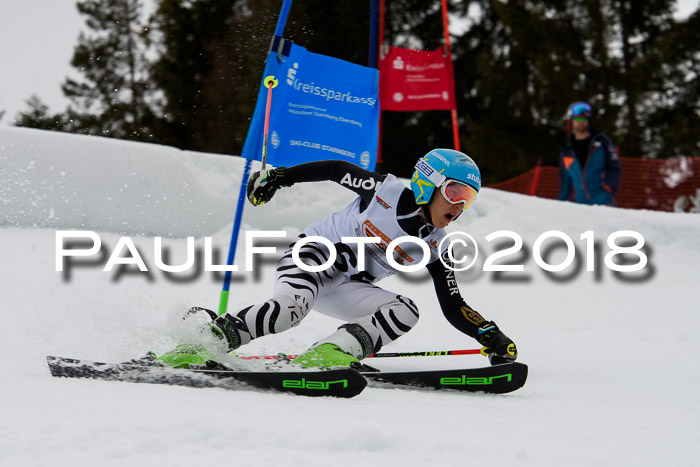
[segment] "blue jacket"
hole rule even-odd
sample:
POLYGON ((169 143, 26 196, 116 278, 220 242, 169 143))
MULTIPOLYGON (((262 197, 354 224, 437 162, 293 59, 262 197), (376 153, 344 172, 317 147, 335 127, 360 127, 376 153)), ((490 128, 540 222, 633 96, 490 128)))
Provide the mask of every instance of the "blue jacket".
POLYGON ((616 147, 606 135, 598 130, 591 129, 592 136, 589 151, 589 157, 584 168, 576 156, 572 143, 573 135, 570 135, 566 145, 561 148, 559 166, 560 190, 558 200, 569 200, 571 192, 574 189, 574 201, 578 203, 596 205, 615 205, 615 198, 619 188, 621 177, 621 167, 616 147))

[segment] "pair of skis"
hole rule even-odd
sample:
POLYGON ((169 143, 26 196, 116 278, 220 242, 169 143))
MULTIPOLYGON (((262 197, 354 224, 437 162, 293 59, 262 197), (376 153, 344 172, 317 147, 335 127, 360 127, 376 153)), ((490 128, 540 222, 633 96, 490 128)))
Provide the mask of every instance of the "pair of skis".
POLYGON ((142 383, 163 384, 201 388, 220 388, 232 390, 258 389, 289 393, 306 396, 326 396, 350 398, 360 394, 366 386, 390 388, 425 388, 501 394, 515 391, 526 383, 528 366, 518 362, 481 368, 418 371, 382 372, 357 370, 352 368, 337 368, 325 370, 249 371, 224 369, 213 362, 211 367, 205 366, 188 369, 177 369, 146 361, 137 361, 122 363, 105 363, 52 356, 48 356, 47 361, 52 375, 58 377, 83 378, 142 383))

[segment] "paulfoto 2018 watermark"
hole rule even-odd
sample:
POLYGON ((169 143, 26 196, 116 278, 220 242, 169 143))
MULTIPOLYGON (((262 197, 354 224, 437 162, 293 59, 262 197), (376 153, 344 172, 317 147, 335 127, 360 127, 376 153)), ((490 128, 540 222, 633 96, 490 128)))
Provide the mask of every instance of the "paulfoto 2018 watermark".
MULTIPOLYGON (((390 241, 377 237, 341 237, 341 243, 346 246, 356 245, 356 270, 365 272, 366 256, 366 246, 373 244, 382 252, 387 263, 399 272, 414 272, 422 269, 431 261, 431 251, 444 253, 450 261, 445 261, 442 254, 438 256, 445 267, 454 271, 465 271, 475 266, 479 255, 479 245, 472 235, 464 232, 452 232, 443 238, 439 244, 411 236, 401 236, 390 241), (422 258, 418 261, 411 259, 410 264, 405 264, 405 252, 400 248, 407 243, 415 245, 422 251, 422 258)), ((648 257, 644 250, 645 239, 638 231, 622 230, 609 234, 605 240, 608 248, 603 259, 605 267, 616 272, 635 272, 643 270, 648 265, 648 257), (626 256, 625 262, 615 262, 617 256, 626 256)), ((538 267, 548 272, 562 272, 574 263, 578 249, 570 235, 558 230, 549 230, 539 235, 535 240, 531 249, 532 257, 538 267), (554 247, 563 247, 566 252, 564 259, 554 264, 549 262, 545 251, 549 252, 554 247)), ((308 272, 318 272, 327 270, 335 264, 337 259, 337 245, 327 238, 318 236, 306 236, 297 240, 292 249, 292 259, 299 268, 308 272), (321 265, 310 265, 301 260, 300 249, 308 243, 321 243, 328 249, 328 259, 321 265)), ((63 271, 65 260, 75 257, 94 257, 100 253, 103 243, 101 237, 94 231, 56 231, 55 242, 55 271, 63 271), (85 247, 67 246, 71 242, 92 243, 85 247)), ((524 264, 514 264, 506 259, 512 257, 522 260, 524 250, 522 237, 514 231, 502 230, 487 234, 484 238, 489 244, 503 238, 509 246, 497 249, 486 257, 480 269, 485 272, 519 272, 525 269, 524 264)), ((103 267, 103 271, 110 272, 117 265, 133 265, 143 272, 150 271, 142 254, 129 236, 122 236, 118 241, 103 267)), ((195 268, 202 268, 202 264, 196 264, 195 237, 186 237, 186 260, 180 265, 166 264, 163 253, 162 237, 153 237, 153 262, 155 268, 167 273, 183 273, 195 268)), ((258 240, 287 238, 287 231, 246 231, 245 236, 245 272, 253 271, 256 255, 277 254, 277 247, 255 245, 258 240)), ((583 242, 586 271, 595 271, 601 247, 593 230, 580 233, 579 240, 583 242)), ((214 264, 211 237, 204 237, 203 270, 209 272, 239 272, 239 265, 214 264)))

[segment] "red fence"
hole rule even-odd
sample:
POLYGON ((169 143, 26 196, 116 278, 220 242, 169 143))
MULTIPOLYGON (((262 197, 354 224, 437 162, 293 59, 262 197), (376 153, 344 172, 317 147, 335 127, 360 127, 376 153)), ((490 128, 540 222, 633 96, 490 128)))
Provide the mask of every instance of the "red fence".
MULTIPOLYGON (((617 198, 618 207, 634 209, 645 209, 665 211, 673 211, 700 212, 700 157, 690 158, 683 157, 668 159, 645 159, 621 157, 622 171, 622 182, 617 198)), ((557 198, 559 191, 558 167, 538 166, 521 175, 506 181, 490 185, 487 187, 518 193, 553 199, 557 198)))

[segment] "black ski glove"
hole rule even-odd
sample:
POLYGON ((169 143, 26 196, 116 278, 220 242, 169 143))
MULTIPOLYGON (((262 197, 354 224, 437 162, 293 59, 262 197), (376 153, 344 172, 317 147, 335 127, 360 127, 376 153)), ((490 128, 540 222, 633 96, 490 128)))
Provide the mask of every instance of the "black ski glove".
POLYGON ((510 363, 516 360, 517 356, 517 349, 513 341, 504 334, 502 332, 494 322, 490 321, 479 326, 477 339, 480 344, 484 346, 481 351, 488 356, 491 365, 495 365, 505 363, 510 363))
POLYGON ((247 187, 247 197, 250 203, 257 207, 270 201, 278 189, 282 186, 290 186, 283 182, 286 172, 286 167, 280 167, 265 171, 257 171, 250 176, 247 187))

